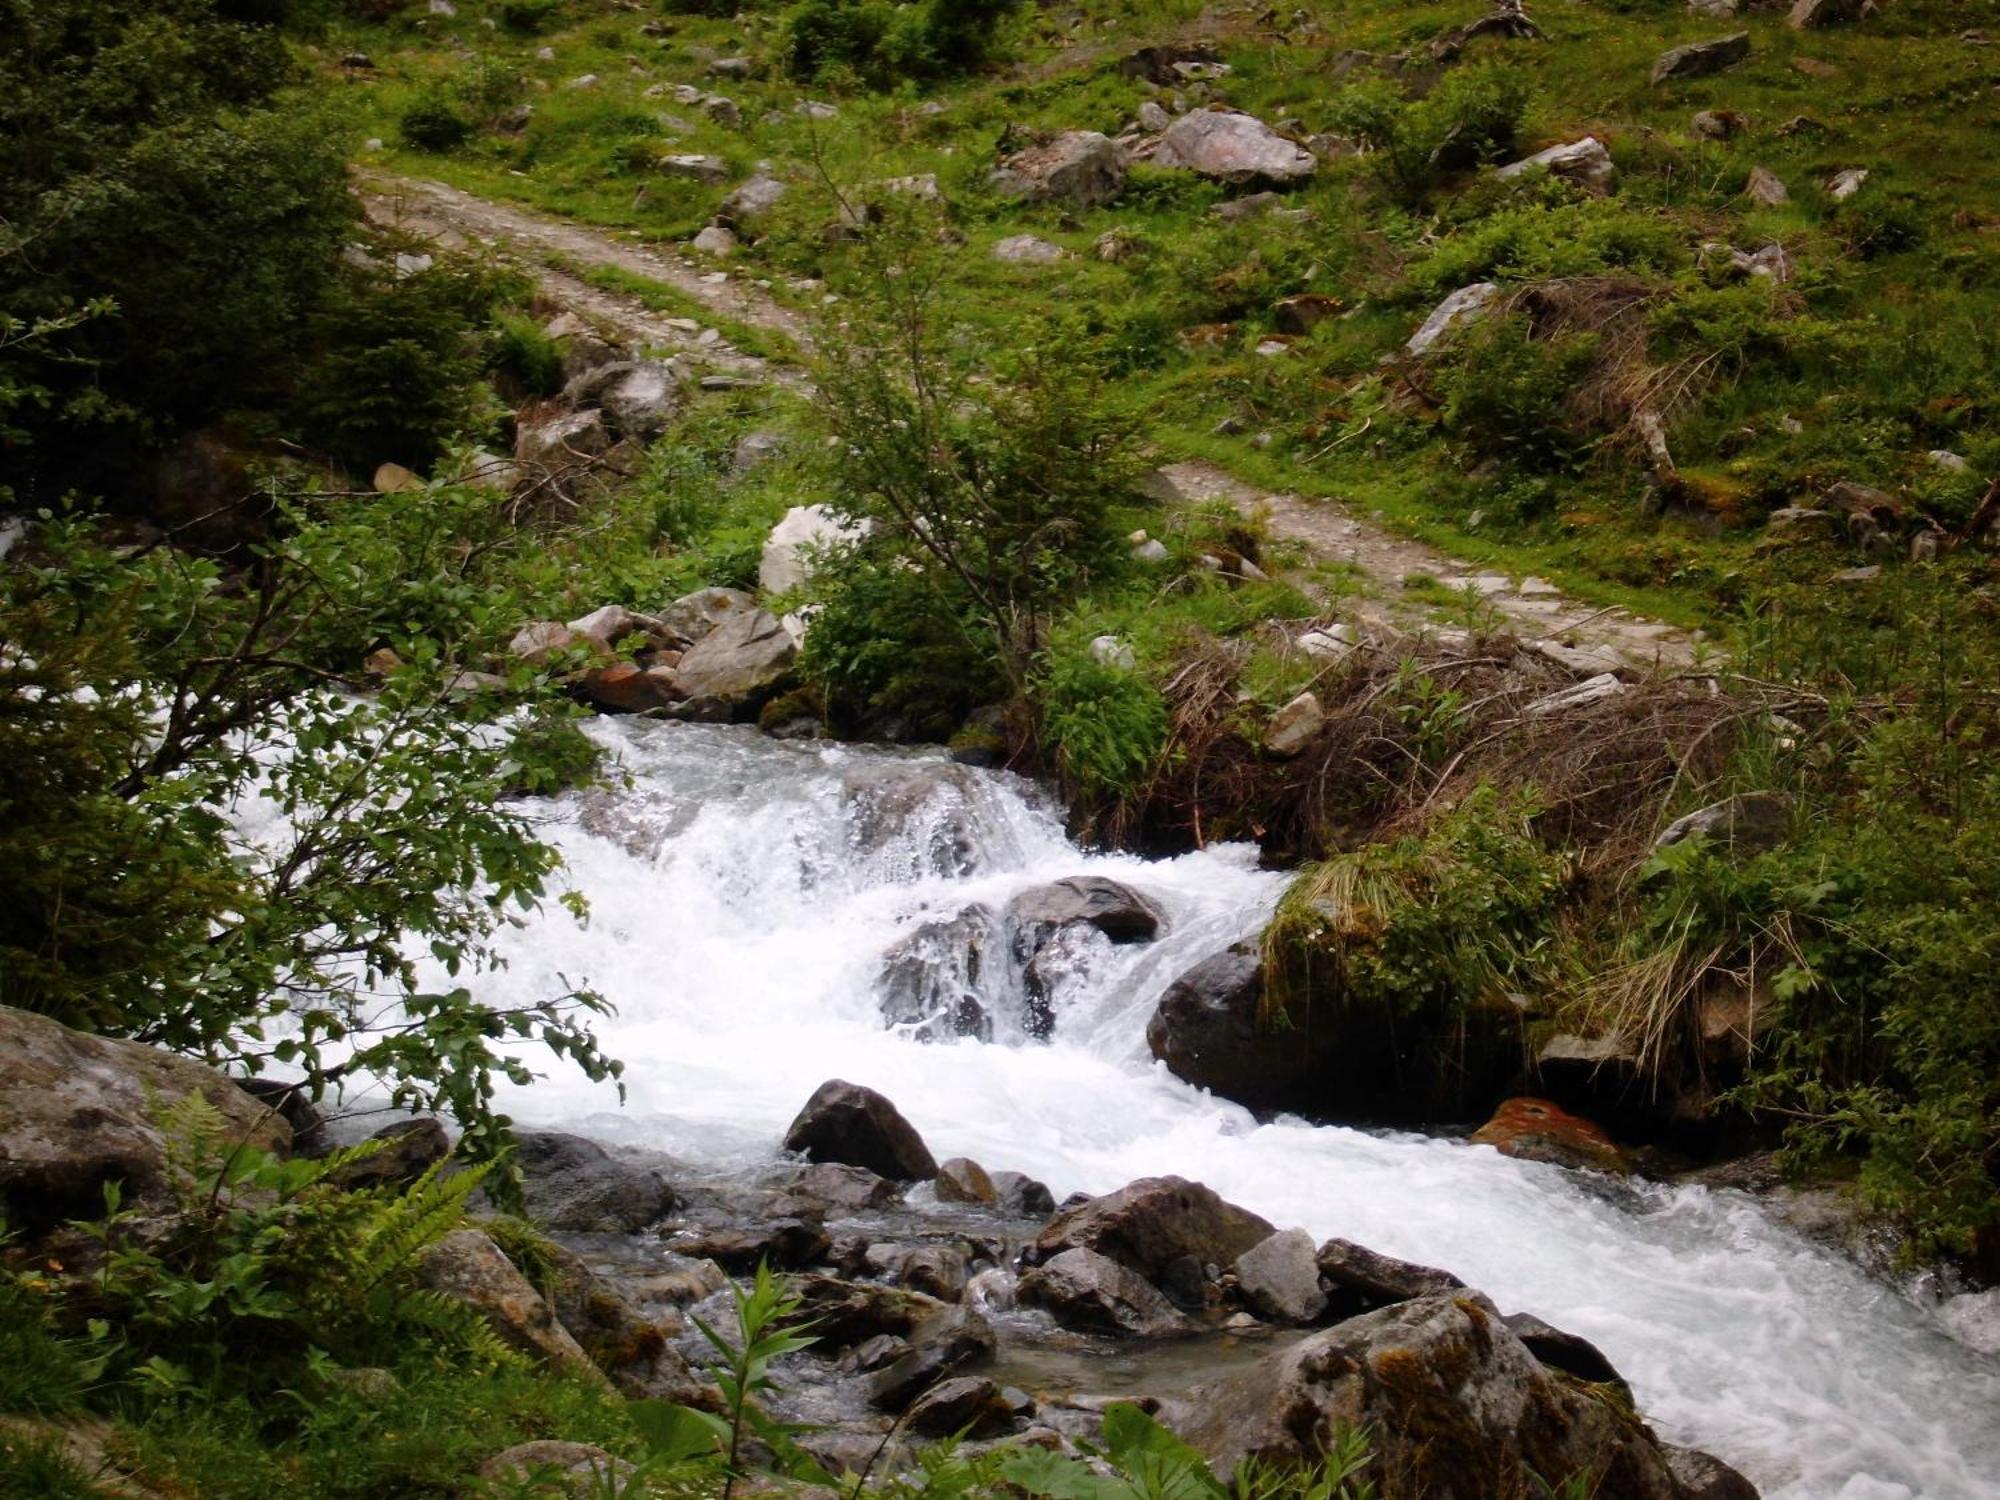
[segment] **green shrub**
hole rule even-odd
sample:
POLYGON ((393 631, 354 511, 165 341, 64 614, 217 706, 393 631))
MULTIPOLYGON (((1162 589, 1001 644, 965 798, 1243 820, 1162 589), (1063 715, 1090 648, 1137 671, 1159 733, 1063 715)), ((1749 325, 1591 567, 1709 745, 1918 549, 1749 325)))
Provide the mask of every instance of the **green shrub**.
POLYGON ((403 140, 413 149, 434 153, 447 153, 464 144, 473 134, 474 124, 455 97, 445 92, 434 90, 419 96, 404 109, 398 123, 403 140))
POLYGON ((1576 198, 1558 188, 1549 199, 1499 209, 1445 236, 1410 272, 1411 285, 1430 297, 1483 279, 1523 281, 1604 274, 1609 271, 1670 272, 1687 263, 1683 229, 1665 214, 1630 208, 1614 199, 1576 198))
POLYGON ((564 387, 563 353, 560 344, 545 333, 541 325, 530 316, 504 311, 496 319, 490 363, 495 373, 511 384, 512 390, 522 396, 554 396, 564 387))
POLYGON ((480 335, 502 287, 475 263, 447 256, 423 272, 399 273, 391 257, 344 268, 315 319, 313 355, 294 408, 305 436, 365 474, 386 459, 423 471, 474 418, 485 360, 480 335))
POLYGON ((560 17, 564 8, 564 0, 503 0, 498 9, 498 18, 503 26, 511 31, 529 35, 537 35, 550 29, 560 17))
POLYGON ((1347 88, 1332 103, 1333 128, 1371 145, 1370 168, 1387 187, 1407 200, 1421 198, 1442 176, 1499 158, 1512 150, 1530 97, 1525 73, 1509 65, 1493 64, 1452 71, 1423 98, 1412 100, 1388 80, 1370 81, 1347 88))
POLYGON ((1592 335, 1572 335, 1549 339, 1534 338, 1524 318, 1507 316, 1488 318, 1455 340, 1450 355, 1437 375, 1445 428, 1482 458, 1506 459, 1531 469, 1560 469, 1575 466, 1591 445, 1565 410, 1565 399, 1591 366, 1598 340, 1592 335))
POLYGON ((812 79, 834 70, 848 71, 876 87, 891 87, 902 80, 923 81, 972 71, 985 63, 992 49, 995 30, 1019 5, 1021 0, 925 0, 913 6, 894 6, 886 0, 803 0, 785 19, 787 69, 795 78, 812 79))
POLYGON ((1040 658, 1033 686, 1042 743, 1071 790, 1089 800, 1136 790, 1158 763, 1166 745, 1169 726, 1168 708, 1157 688, 1139 674, 1095 660, 1083 639, 1061 640, 1040 658))

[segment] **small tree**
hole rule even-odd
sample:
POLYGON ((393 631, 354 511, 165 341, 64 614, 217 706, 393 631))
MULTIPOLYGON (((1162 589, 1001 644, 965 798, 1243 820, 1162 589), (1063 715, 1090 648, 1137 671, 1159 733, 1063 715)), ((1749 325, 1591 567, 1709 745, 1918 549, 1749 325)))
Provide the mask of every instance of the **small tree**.
POLYGON ((1109 510, 1132 481, 1131 428, 1107 406, 1102 352, 1075 327, 1055 317, 1030 328, 1020 343, 996 349, 956 315, 950 260, 939 252, 924 210, 898 206, 868 230, 858 252, 859 288, 820 340, 819 409, 839 445, 840 509, 870 529, 864 555, 915 580, 935 602, 938 627, 983 641, 1009 689, 1023 693, 1052 616, 1119 555, 1109 510))

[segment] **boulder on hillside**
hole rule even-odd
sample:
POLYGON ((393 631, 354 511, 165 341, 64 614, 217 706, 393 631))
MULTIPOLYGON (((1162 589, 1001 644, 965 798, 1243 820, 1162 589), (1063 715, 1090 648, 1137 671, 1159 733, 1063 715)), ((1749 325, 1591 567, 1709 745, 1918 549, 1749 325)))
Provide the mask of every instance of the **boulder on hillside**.
POLYGON ((1787 16, 1788 25, 1797 30, 1813 29, 1860 20, 1864 12, 1866 0, 1796 0, 1787 16))
POLYGON ((1458 328, 1482 318, 1501 292, 1496 283, 1479 282, 1460 289, 1447 296, 1429 315, 1405 345, 1405 352, 1415 358, 1425 355, 1458 328))
POLYGON ((989 188, 1003 196, 1034 202, 1059 201, 1080 208, 1095 208, 1114 201, 1125 186, 1126 169, 1123 153, 1112 140, 1095 131, 1064 131, 1045 143, 1019 151, 1003 160, 988 177, 989 188))
POLYGON ((744 590, 712 586, 681 596, 661 610, 658 618, 661 624, 671 635, 688 644, 698 642, 720 624, 739 617, 755 614, 760 608, 754 596, 744 590))
POLYGON ((1657 59, 1651 72, 1651 82, 1657 85, 1668 80, 1709 75, 1736 65, 1749 56, 1751 49, 1751 35, 1746 31, 1671 48, 1657 59))
POLYGON ((1079 1331, 1156 1338, 1186 1334, 1193 1330, 1172 1304, 1147 1278, 1102 1254, 1083 1248, 1072 1248, 1059 1253, 1021 1277, 1016 1296, 1023 1305, 1045 1309, 1063 1326, 1079 1331))
POLYGON ((212 1068, 150 1046, 81 1033, 34 1013, 0 1005, 0 1206, 11 1232, 34 1235, 74 1218, 101 1216, 105 1183, 121 1183, 127 1208, 170 1208, 174 1195, 160 1113, 199 1093, 221 1115, 221 1141, 225 1147, 245 1142, 281 1155, 290 1152, 292 1132, 282 1115, 212 1068))
POLYGON ((1596 1479, 1594 1493, 1626 1500, 1679 1500, 1681 1490, 1658 1439, 1633 1414, 1545 1369, 1479 1292, 1459 1291, 1425 1297, 1342 1323, 1273 1355, 1252 1369, 1163 1404, 1161 1419, 1228 1473, 1246 1459, 1288 1468, 1330 1451, 1340 1432, 1367 1429, 1377 1473, 1397 1477, 1398 1491, 1437 1500, 1490 1500, 1494 1496, 1527 1492, 1533 1475, 1558 1484, 1586 1472, 1596 1479))
POLYGON ((1202 1265, 1228 1265, 1276 1231, 1269 1222, 1224 1200, 1207 1186, 1174 1176, 1140 1179, 1115 1192, 1085 1201, 1044 1226, 1030 1250, 1034 1259, 1043 1264, 1071 1248, 1084 1248, 1105 1255, 1156 1283, 1170 1263, 1189 1256, 1202 1265))
POLYGON ((779 620, 762 609, 732 615, 716 625, 691 646, 673 670, 675 684, 685 700, 673 710, 678 716, 704 722, 725 722, 750 718, 787 678, 798 651, 795 641, 779 620))
POLYGON ((538 419, 521 422, 517 428, 514 459, 519 466, 538 471, 559 471, 588 464, 604 456, 613 444, 603 413, 593 408, 579 411, 555 412, 538 419))
POLYGON ((821 1085, 788 1128, 783 1147, 817 1162, 836 1162, 862 1167, 895 1181, 928 1180, 937 1176, 937 1163, 916 1130, 886 1097, 872 1089, 835 1079, 821 1085))
POLYGON ((615 362, 593 368, 567 383, 563 396, 574 407, 598 407, 618 436, 645 442, 663 432, 681 405, 681 395, 674 367, 664 361, 615 362))
POLYGON ((722 200, 718 214, 723 223, 741 235, 750 235, 778 204, 787 191, 786 184, 767 173, 758 172, 737 187, 722 200))
POLYGON ((1601 194, 1609 192, 1617 172, 1607 148, 1594 137, 1586 137, 1577 141, 1553 146, 1526 158, 1500 167, 1495 175, 1503 179, 1510 179, 1537 168, 1545 169, 1551 175, 1574 182, 1591 192, 1601 194))
POLYGON ((1310 150, 1276 133, 1263 121, 1245 113, 1212 109, 1192 112, 1177 119, 1161 136, 1152 161, 1158 166, 1183 168, 1211 178, 1232 183, 1270 182, 1281 185, 1305 181, 1318 164, 1310 150))
POLYGON ((530 1217, 547 1228, 579 1232, 635 1233, 661 1221, 681 1202, 658 1161, 621 1157, 590 1139, 557 1132, 516 1132, 517 1163, 521 1171, 523 1202, 530 1217))
POLYGON ((990 256, 1001 263, 1027 265, 1051 265, 1067 258, 1068 252, 1061 246, 1033 234, 1020 234, 1001 239, 991 247, 990 256))
POLYGON ((1303 1107, 1311 1098, 1315 1075, 1324 1059, 1325 1043, 1295 1029, 1263 1025, 1264 973, 1263 958, 1255 942, 1243 942, 1209 956, 1175 980, 1162 995, 1147 1026, 1147 1042, 1152 1055, 1183 1080, 1254 1110, 1303 1107))
POLYGON ((461 1229, 447 1235, 423 1255, 416 1268, 419 1284, 472 1306, 504 1342, 557 1368, 604 1378, 584 1350, 558 1320, 547 1302, 483 1231, 461 1229))
POLYGON ((867 535, 867 526, 842 521, 828 506, 817 504, 790 508, 771 531, 761 549, 758 585, 768 595, 783 595, 804 586, 816 572, 819 563, 831 552, 844 549, 867 535))
POLYGON ((1748 854, 1767 849, 1781 841, 1790 826, 1794 808, 1793 798, 1778 792, 1756 792, 1737 795, 1688 813, 1670 823, 1654 842, 1656 851, 1698 837, 1725 845, 1739 853, 1748 854))

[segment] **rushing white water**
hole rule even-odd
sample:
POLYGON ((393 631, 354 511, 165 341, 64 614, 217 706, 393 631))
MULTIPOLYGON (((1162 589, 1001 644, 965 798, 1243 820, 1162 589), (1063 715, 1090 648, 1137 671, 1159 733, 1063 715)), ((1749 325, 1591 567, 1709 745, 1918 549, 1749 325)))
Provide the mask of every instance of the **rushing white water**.
POLYGON ((1665 1186, 1599 1192, 1568 1174, 1449 1142, 1281 1122, 1267 1125, 1174 1079, 1148 1058, 1142 1032, 1158 992, 1181 970, 1260 925, 1281 885, 1242 847, 1157 863, 1082 854, 1064 839, 1057 814, 1018 779, 955 767, 939 757, 777 743, 745 730, 604 720, 597 729, 631 774, 631 788, 550 804, 551 825, 593 910, 587 927, 556 911, 508 935, 509 968, 486 982, 494 1000, 529 1000, 586 978, 620 1008, 602 1034, 628 1065, 629 1103, 560 1072, 506 1100, 518 1118, 646 1144, 716 1165, 769 1159, 795 1110, 821 1081, 839 1076, 888 1093, 941 1157, 961 1154, 1045 1179, 1059 1196, 1171 1171, 1200 1181, 1273 1220, 1453 1270, 1510 1311, 1529 1311, 1596 1341, 1630 1379, 1642 1408, 1667 1437, 1723 1455, 1781 1500, 1963 1500, 2000 1495, 2000 1368, 1945 1338, 1918 1306, 1773 1223, 1745 1196, 1665 1186), (1059 989, 1051 1042, 1024 1041, 1003 1017, 994 1042, 921 1043, 884 1026, 877 988, 882 950, 927 920, 1079 872, 1112 874, 1156 898, 1171 924, 1153 945, 1085 950, 1081 971, 1059 989))

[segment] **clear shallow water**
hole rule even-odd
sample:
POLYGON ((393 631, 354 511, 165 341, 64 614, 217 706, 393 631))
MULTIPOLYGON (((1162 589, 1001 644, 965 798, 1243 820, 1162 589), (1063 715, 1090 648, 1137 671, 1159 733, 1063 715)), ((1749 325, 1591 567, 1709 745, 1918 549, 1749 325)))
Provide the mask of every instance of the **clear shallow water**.
POLYGON ((1149 1060, 1142 1035, 1156 995, 1181 970, 1260 925, 1282 886, 1242 847, 1158 863, 1084 855, 1065 841, 1057 812, 1017 779, 955 767, 935 756, 776 743, 747 730, 599 719, 593 731, 620 755, 632 787, 548 804, 549 823, 593 909, 586 927, 557 910, 506 935, 507 970, 480 981, 496 1000, 541 997, 586 979, 620 1008, 601 1032, 627 1064, 628 1103, 561 1071, 505 1100, 518 1119, 646 1144, 718 1167, 769 1159, 797 1107, 830 1076, 870 1085, 891 1096, 941 1158, 961 1154, 1045 1179, 1059 1197, 1169 1171, 1199 1180, 1270 1219, 1453 1270, 1509 1311, 1529 1311, 1598 1342, 1630 1380, 1643 1410, 1669 1440, 1703 1446, 1740 1466, 1775 1500, 1976 1500, 2000 1495, 2000 1367, 1952 1342, 1912 1303, 1768 1220, 1748 1197, 1684 1187, 1595 1192, 1561 1172, 1447 1142, 1282 1122, 1267 1124, 1179 1082, 1149 1060), (1079 872, 1109 874, 1145 891, 1167 910, 1171 929, 1151 946, 1087 949, 1059 992, 1053 1042, 1027 1043, 1001 1018, 994 1043, 919 1044, 884 1027, 875 988, 881 951, 925 920, 1079 872))

